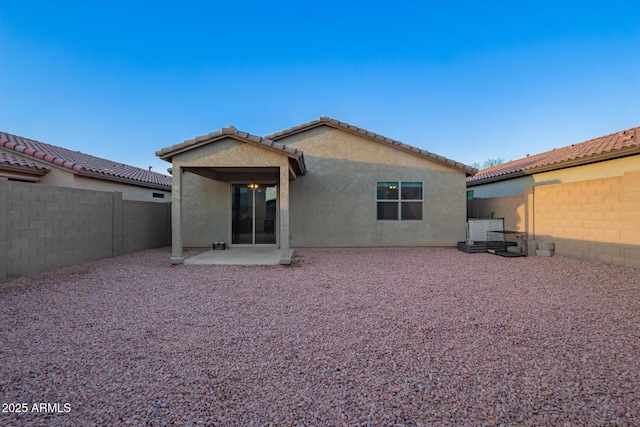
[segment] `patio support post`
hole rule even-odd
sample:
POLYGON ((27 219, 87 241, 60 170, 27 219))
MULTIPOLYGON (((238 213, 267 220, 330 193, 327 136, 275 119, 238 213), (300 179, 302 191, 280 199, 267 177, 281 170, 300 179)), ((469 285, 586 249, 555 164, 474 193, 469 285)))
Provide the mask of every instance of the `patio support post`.
POLYGON ((280 167, 280 181, 279 185, 280 191, 280 249, 281 253, 279 263, 285 265, 287 265, 291 263, 289 244, 289 169, 285 159, 285 165, 280 167))
POLYGON ((182 168, 174 164, 172 172, 172 255, 170 259, 171 264, 184 264, 182 234, 181 206, 182 183, 182 168))

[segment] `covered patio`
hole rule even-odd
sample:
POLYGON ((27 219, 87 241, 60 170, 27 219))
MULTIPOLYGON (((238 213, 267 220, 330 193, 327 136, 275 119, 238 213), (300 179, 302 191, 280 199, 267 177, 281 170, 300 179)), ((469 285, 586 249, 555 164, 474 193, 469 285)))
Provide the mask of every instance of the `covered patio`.
POLYGON ((289 247, 289 182, 305 174, 306 170, 302 151, 264 138, 254 136, 230 126, 223 129, 161 150, 156 153, 162 159, 172 163, 172 264, 185 264, 184 247, 211 247, 216 242, 224 242, 228 250, 202 254, 189 260, 189 264, 214 264, 257 265, 290 264, 292 252, 289 247))

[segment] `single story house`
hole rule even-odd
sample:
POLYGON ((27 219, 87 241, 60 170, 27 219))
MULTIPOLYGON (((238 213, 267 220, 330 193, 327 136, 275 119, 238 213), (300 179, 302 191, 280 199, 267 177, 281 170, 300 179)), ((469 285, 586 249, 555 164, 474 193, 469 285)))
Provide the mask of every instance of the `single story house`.
POLYGON ((171 177, 162 174, 60 147, 0 131, 0 178, 6 178, 10 180, 89 190, 121 192, 124 200, 159 202, 165 203, 171 201, 171 177))
POLYGON ((322 118, 263 137, 255 136, 231 126, 160 150, 155 154, 172 164, 173 183, 172 228, 172 263, 183 263, 183 247, 210 247, 215 242, 244 246, 269 245, 280 248, 281 264, 290 263, 290 248, 319 247, 452 246, 465 237, 465 178, 476 172, 474 168, 429 152, 328 117, 322 118))
POLYGON ((625 130, 533 155, 481 170, 466 179, 469 217, 486 217, 492 214, 505 219, 505 228, 527 233, 530 239, 555 241, 556 254, 582 259, 596 259, 603 262, 640 268, 640 126, 625 130))

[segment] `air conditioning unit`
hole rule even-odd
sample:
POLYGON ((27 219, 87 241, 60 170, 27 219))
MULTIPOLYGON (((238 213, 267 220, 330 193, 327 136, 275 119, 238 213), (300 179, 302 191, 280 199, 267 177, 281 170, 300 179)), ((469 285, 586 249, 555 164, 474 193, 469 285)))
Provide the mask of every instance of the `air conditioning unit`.
POLYGON ((501 233, 491 233, 491 231, 504 231, 504 218, 469 218, 467 222, 467 240, 478 241, 503 241, 505 236, 501 233))

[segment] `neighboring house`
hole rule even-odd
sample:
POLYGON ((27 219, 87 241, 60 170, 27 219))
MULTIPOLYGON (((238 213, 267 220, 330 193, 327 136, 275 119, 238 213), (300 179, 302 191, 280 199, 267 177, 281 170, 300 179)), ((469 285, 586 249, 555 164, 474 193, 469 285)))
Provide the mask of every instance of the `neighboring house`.
POLYGON ((468 217, 485 217, 493 213, 495 217, 505 217, 505 228, 525 232, 532 238, 555 241, 557 254, 583 259, 597 259, 603 262, 640 267, 640 126, 630 129, 534 155, 478 171, 475 175, 467 178, 468 217))
POLYGON ((10 180, 44 184, 53 186, 104 191, 120 191, 124 200, 159 202, 171 202, 171 177, 158 173, 90 155, 11 134, 0 132, 0 178, 6 178, 10 180))
POLYGON ((183 263, 182 247, 210 247, 214 241, 232 245, 271 245, 280 247, 282 264, 290 263, 290 247, 382 247, 405 246, 453 246, 465 237, 465 177, 477 171, 471 167, 328 117, 321 118, 265 137, 254 136, 230 127, 159 150, 156 155, 172 163, 173 179, 173 263, 183 263))
POLYGON ((640 144, 639 139, 640 127, 634 128, 534 155, 528 155, 524 158, 505 163, 481 170, 474 175, 467 178, 468 199, 524 194, 525 187, 535 185, 544 185, 554 183, 563 183, 623 175, 624 172, 640 170, 640 144))

